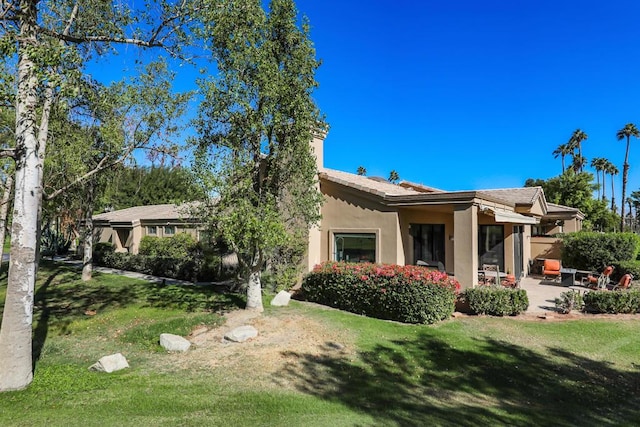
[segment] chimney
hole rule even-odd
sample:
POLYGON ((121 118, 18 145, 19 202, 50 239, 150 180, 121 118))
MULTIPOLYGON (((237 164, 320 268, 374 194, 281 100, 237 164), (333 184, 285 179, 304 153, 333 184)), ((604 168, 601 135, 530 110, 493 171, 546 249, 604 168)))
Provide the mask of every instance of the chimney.
POLYGON ((322 171, 324 169, 323 158, 323 145, 328 131, 318 129, 313 132, 312 137, 311 145, 312 149, 312 153, 315 157, 318 171, 322 171))

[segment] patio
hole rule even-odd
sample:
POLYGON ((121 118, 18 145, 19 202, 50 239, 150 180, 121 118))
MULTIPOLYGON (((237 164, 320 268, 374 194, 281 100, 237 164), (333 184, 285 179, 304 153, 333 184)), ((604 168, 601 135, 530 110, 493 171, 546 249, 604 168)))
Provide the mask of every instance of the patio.
POLYGON ((529 307, 526 314, 542 314, 546 312, 556 312, 554 299, 560 297, 560 294, 569 291, 569 288, 561 285, 560 282, 553 282, 546 280, 542 280, 541 276, 532 276, 521 279, 519 286, 527 291, 529 302, 529 307))

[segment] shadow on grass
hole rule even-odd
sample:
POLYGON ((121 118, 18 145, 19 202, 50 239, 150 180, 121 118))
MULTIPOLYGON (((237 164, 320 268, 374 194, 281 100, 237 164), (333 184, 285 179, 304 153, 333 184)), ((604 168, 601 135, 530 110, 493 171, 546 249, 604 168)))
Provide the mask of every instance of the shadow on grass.
POLYGON ((300 391, 334 402, 340 403, 372 416, 383 425, 417 426, 432 425, 454 425, 458 426, 499 425, 525 426, 536 425, 637 425, 640 418, 637 408, 640 401, 640 371, 629 372, 618 370, 609 364, 595 361, 558 349, 550 349, 550 355, 538 353, 519 346, 490 339, 478 338, 461 346, 447 342, 428 333, 422 333, 416 340, 393 341, 360 354, 356 361, 326 351, 321 355, 289 352, 284 355, 299 361, 285 368, 284 377, 296 385, 300 391))
POLYGON ((86 282, 81 281, 81 274, 76 270, 67 266, 45 263, 39 272, 39 281, 34 298, 34 323, 33 356, 34 362, 38 360, 50 329, 55 328, 57 333, 64 334, 69 333, 69 325, 74 321, 85 317, 92 312, 100 312, 137 305, 141 307, 147 306, 188 311, 198 311, 220 313, 242 307, 244 303, 244 297, 237 294, 222 293, 210 288, 199 286, 167 286, 106 275, 95 274, 93 280, 86 282))

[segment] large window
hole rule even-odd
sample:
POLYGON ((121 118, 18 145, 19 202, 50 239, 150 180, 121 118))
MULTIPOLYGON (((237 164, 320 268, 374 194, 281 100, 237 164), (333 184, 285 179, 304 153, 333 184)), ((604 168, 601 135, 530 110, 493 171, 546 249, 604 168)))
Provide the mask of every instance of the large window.
POLYGON ((504 226, 500 225, 480 225, 479 230, 478 247, 479 265, 481 268, 483 264, 495 264, 499 265, 501 271, 505 272, 504 255, 504 226))
POLYGON ((167 236, 171 236, 175 234, 176 230, 175 231, 175 226, 171 225, 168 225, 164 227, 164 235, 167 236))
POLYGON ((336 261, 357 262, 376 262, 376 233, 334 233, 334 258, 336 261))
POLYGON ((147 226, 147 235, 157 235, 157 227, 155 226, 147 226))
POLYGON ((438 261, 445 264, 445 228, 444 224, 410 224, 411 235, 413 236, 414 258, 414 265, 418 260, 425 261, 438 261))

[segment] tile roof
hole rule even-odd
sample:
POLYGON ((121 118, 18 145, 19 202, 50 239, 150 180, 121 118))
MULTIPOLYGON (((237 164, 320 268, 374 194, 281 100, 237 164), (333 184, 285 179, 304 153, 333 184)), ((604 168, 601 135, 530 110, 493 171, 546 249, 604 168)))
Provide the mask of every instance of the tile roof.
POLYGON ((382 197, 392 195, 412 195, 423 194, 421 192, 388 182, 386 180, 379 178, 362 176, 345 172, 324 168, 320 173, 321 177, 335 183, 341 184, 350 187, 382 197))
POLYGON ((100 220, 118 222, 131 222, 139 220, 167 220, 188 218, 188 205, 163 204, 159 205, 139 206, 104 213, 93 216, 93 220, 100 220))
POLYGON ((543 195, 542 187, 523 187, 521 188, 495 189, 485 190, 478 190, 478 194, 485 194, 508 202, 517 205, 533 205, 541 195, 543 195))
POLYGON ((554 213, 575 213, 579 212, 579 209, 577 208, 566 206, 550 203, 548 203, 548 212, 549 214, 554 213))

